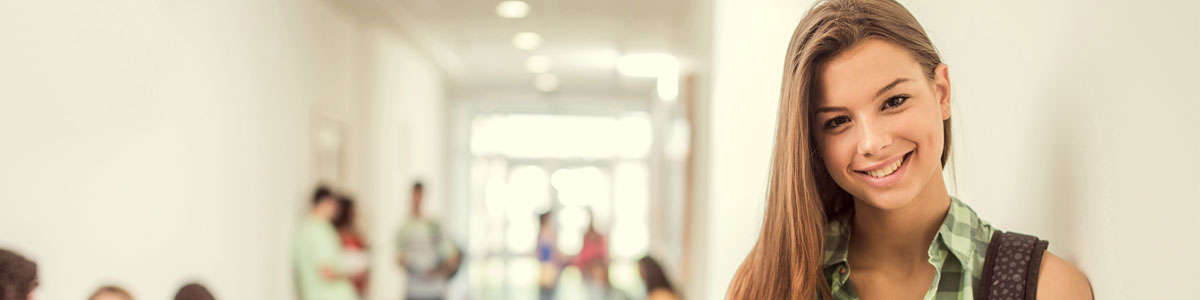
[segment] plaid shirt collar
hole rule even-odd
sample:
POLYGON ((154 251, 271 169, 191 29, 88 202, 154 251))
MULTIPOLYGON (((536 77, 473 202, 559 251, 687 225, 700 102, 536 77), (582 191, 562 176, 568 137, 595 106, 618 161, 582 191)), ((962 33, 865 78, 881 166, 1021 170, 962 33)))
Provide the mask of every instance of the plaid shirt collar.
MULTIPOLYGON (((938 255, 940 249, 948 250, 966 270, 966 274, 974 274, 981 269, 992 229, 990 224, 980 219, 974 211, 955 197, 951 197, 950 207, 929 249, 930 257, 938 255)), ((857 299, 852 288, 848 288, 849 268, 847 261, 851 232, 852 214, 847 214, 829 222, 826 229, 824 258, 822 268, 830 285, 833 289, 835 298, 844 299, 844 298, 857 299)), ((939 273, 944 271, 940 265, 936 267, 939 273)))

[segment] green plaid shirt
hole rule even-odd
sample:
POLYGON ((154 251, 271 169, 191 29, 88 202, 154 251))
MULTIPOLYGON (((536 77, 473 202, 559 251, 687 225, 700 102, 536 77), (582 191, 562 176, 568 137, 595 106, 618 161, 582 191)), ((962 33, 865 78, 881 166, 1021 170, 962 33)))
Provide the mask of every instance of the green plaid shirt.
MULTIPOLYGON (((988 244, 994 229, 986 221, 979 219, 974 211, 956 198, 951 197, 951 203, 947 214, 933 241, 928 249, 929 261, 937 270, 933 282, 923 299, 973 299, 973 291, 981 277, 988 244)), ((859 299, 849 279, 850 272, 847 260, 851 230, 849 216, 831 221, 828 225, 826 233, 826 245, 823 269, 835 299, 859 299)))

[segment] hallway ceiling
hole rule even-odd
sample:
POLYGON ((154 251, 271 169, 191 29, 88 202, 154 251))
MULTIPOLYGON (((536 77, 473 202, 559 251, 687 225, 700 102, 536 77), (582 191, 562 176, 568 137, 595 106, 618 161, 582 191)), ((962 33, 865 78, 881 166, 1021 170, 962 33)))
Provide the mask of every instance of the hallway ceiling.
POLYGON ((428 38, 417 42, 436 44, 435 51, 440 65, 450 73, 457 93, 538 93, 534 86, 534 76, 525 67, 527 58, 533 55, 545 55, 553 61, 550 72, 559 78, 560 84, 555 94, 585 95, 591 97, 650 97, 654 90, 654 80, 649 78, 632 78, 619 75, 615 68, 615 61, 620 55, 632 53, 663 52, 679 55, 690 34, 686 26, 690 0, 613 0, 595 1, 573 0, 526 0, 530 8, 527 16, 519 19, 505 19, 496 14, 497 0, 396 0, 404 18, 410 18, 428 38), (541 45, 533 50, 519 50, 512 45, 513 36, 521 32, 534 32, 542 37, 541 45))

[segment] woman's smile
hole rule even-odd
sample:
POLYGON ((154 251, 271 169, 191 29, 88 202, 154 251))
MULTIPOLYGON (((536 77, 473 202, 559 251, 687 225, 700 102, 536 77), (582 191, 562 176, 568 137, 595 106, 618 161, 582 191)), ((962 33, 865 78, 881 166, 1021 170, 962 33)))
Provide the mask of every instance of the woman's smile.
POLYGON ((877 164, 868 168, 853 171, 861 180, 870 186, 877 188, 881 188, 886 187, 899 181, 904 175, 914 150, 906 153, 899 157, 894 158, 888 163, 883 163, 877 164))

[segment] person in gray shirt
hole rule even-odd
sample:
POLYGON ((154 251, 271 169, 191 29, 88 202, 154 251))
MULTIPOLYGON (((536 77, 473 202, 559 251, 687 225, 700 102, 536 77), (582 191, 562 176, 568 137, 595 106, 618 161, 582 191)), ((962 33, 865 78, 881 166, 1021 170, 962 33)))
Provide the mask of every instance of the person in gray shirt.
POLYGON ((461 259, 461 255, 459 249, 450 237, 446 235, 437 221, 426 217, 421 212, 423 197, 423 185, 419 182, 415 182, 412 188, 411 217, 401 228, 398 235, 399 263, 401 267, 407 274, 406 299, 411 300, 424 300, 441 299, 445 297, 449 279, 458 271, 461 259))

